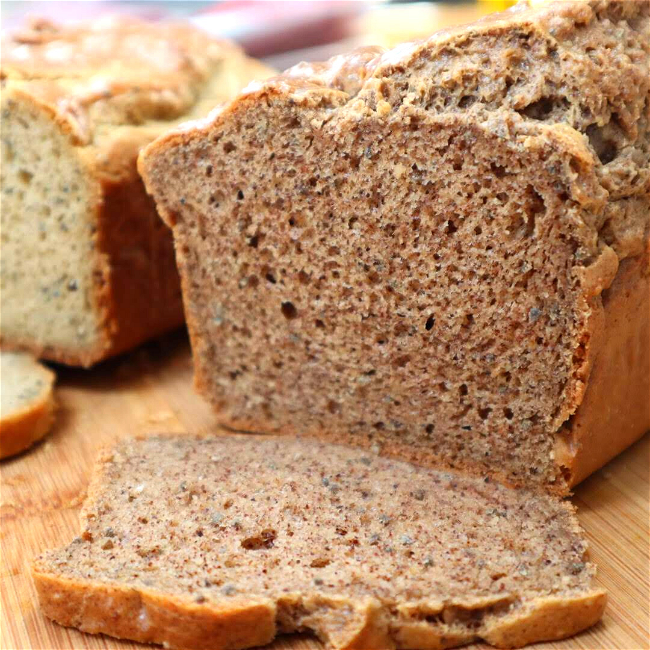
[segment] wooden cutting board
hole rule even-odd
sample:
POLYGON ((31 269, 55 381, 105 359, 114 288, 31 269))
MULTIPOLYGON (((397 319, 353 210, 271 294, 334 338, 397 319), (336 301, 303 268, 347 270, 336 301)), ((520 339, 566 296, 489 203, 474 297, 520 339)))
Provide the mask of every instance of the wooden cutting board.
MULTIPOLYGON (((0 464, 0 486, 1 590, 0 647, 4 649, 131 649, 147 647, 100 636, 91 636, 57 626, 40 615, 28 568, 30 558, 48 547, 66 544, 76 535, 79 507, 97 449, 122 437, 145 432, 214 432, 217 426, 208 406, 193 392, 190 350, 185 335, 177 334, 89 371, 60 368, 57 395, 60 409, 53 434, 29 452, 0 464)), ((579 486, 573 499, 591 545, 593 559, 599 566, 598 583, 608 590, 610 601, 602 623, 572 640, 535 646, 540 649, 636 649, 649 647, 649 463, 650 442, 649 435, 579 486)), ((302 650, 322 648, 316 640, 303 636, 279 638, 268 650, 302 650)))

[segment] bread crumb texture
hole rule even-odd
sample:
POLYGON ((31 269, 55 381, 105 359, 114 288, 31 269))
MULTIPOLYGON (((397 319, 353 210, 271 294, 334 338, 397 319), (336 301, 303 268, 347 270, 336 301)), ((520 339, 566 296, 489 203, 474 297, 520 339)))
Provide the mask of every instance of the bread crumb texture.
POLYGON ((43 437, 50 429, 54 419, 55 406, 53 397, 54 373, 28 354, 0 351, 0 458, 5 458, 21 452, 43 437))
POLYGON ((189 26, 173 24, 156 25, 132 19, 112 18, 62 27, 43 20, 34 20, 2 39, 2 139, 2 257, 0 264, 3 345, 29 348, 39 356, 77 365, 88 365, 182 323, 182 303, 170 234, 158 217, 153 203, 145 192, 135 166, 138 149, 181 119, 204 115, 214 104, 229 98, 262 69, 230 43, 214 40, 189 26))
POLYGON ((571 506, 553 497, 509 489, 492 482, 413 466, 348 447, 284 437, 232 436, 221 438, 163 437, 123 441, 99 459, 81 518, 82 532, 67 547, 46 553, 34 562, 33 571, 44 613, 57 622, 84 630, 179 648, 242 648, 268 643, 279 633, 312 631, 329 647, 374 649, 407 648, 429 649, 455 646, 481 638, 502 648, 570 635, 598 621, 605 604, 605 593, 594 586, 595 567, 586 559, 587 548, 571 506))
POLYGON ((603 292, 613 281, 621 259, 641 254, 647 244, 649 217, 648 53, 650 40, 647 2, 594 1, 523 4, 474 24, 441 32, 423 42, 405 44, 392 50, 365 49, 318 64, 302 64, 265 83, 254 84, 212 118, 165 135, 144 151, 140 167, 165 219, 173 227, 199 386, 229 426, 257 432, 294 432, 379 448, 412 459, 566 494, 581 444, 571 431, 571 417, 580 406, 594 359, 602 344, 603 292))

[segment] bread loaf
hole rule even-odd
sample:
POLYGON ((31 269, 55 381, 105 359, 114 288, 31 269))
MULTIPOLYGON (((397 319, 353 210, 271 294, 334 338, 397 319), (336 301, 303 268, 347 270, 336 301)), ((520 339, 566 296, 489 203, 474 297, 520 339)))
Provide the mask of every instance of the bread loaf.
POLYGON ((23 451, 47 434, 51 427, 54 419, 55 404, 53 394, 55 375, 51 370, 45 367, 27 353, 0 351, 0 460, 23 451))
POLYGON ((28 348, 39 357, 85 367, 183 323, 182 305, 171 237, 146 194, 136 170, 137 150, 179 120, 202 116, 218 102, 227 99, 252 78, 268 71, 228 42, 215 41, 196 29, 180 24, 151 24, 132 19, 110 18, 74 26, 57 26, 40 19, 2 40, 2 256, 0 267, 2 320, 0 334, 3 346, 28 348))
POLYGON ((492 482, 417 467, 346 447, 280 437, 232 436, 200 440, 188 436, 124 441, 99 459, 82 515, 80 535, 64 548, 46 553, 34 563, 33 574, 44 613, 59 623, 86 631, 185 649, 245 648, 269 643, 280 632, 313 631, 328 647, 370 650, 447 648, 481 638, 499 647, 513 647, 540 640, 562 638, 595 623, 602 614, 606 596, 594 583, 595 568, 586 558, 586 546, 571 507, 557 498, 504 488, 492 482))
POLYGON ((524 3, 488 19, 389 50, 367 49, 320 64, 300 65, 271 80, 251 86, 211 118, 166 134, 142 152, 140 169, 174 235, 195 362, 196 384, 229 426, 258 432, 295 432, 353 444, 376 445, 385 453, 563 493, 650 428, 649 229, 649 42, 648 2, 586 2, 524 3))

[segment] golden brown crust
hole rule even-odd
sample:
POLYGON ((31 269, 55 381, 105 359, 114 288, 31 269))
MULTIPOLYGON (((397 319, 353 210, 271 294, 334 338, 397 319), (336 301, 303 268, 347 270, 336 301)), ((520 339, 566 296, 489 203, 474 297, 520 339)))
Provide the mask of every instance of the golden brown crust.
POLYGON ((50 391, 46 400, 39 404, 34 406, 32 410, 24 412, 19 416, 0 421, 0 460, 17 454, 29 448, 48 433, 54 421, 55 407, 54 399, 50 391))
POLYGON ((62 100, 69 104, 75 104, 90 112, 102 113, 102 121, 113 121, 119 116, 119 123, 141 123, 145 119, 171 119, 173 113, 180 117, 193 106, 196 94, 217 65, 233 55, 241 56, 241 50, 228 41, 216 39, 186 23, 178 22, 153 23, 126 16, 109 16, 72 25, 60 25, 44 19, 31 19, 21 28, 4 36, 2 40, 2 66, 1 77, 16 80, 51 80, 64 89, 62 100))
POLYGON ((141 178, 137 175, 135 154, 130 160, 131 174, 118 180, 102 177, 100 182, 104 199, 99 205, 97 220, 97 246, 106 262, 103 286, 98 288, 100 307, 105 315, 105 329, 110 332, 108 346, 102 353, 103 359, 131 348, 146 340, 182 325, 184 319, 178 274, 170 232, 159 217, 153 201, 146 193, 141 178))
POLYGON ((593 625, 602 617, 607 601, 606 593, 602 590, 595 590, 591 593, 571 598, 550 597, 541 599, 533 604, 527 615, 500 622, 484 636, 484 640, 497 647, 508 648, 520 647, 535 642, 557 640, 571 636, 593 625))
POLYGON ((220 102, 256 75, 266 76, 270 70, 244 56, 240 49, 226 41, 219 41, 185 24, 156 25, 132 19, 103 19, 73 27, 61 27, 42 20, 33 21, 22 30, 3 39, 2 81, 3 93, 14 94, 45 113, 74 144, 90 185, 95 188, 94 308, 100 322, 100 335, 90 347, 67 349, 39 344, 28 338, 1 339, 4 347, 27 349, 41 358, 72 365, 88 366, 183 324, 184 318, 171 234, 158 217, 153 200, 147 195, 135 166, 139 150, 180 118, 199 117, 207 104, 220 102), (67 53, 65 58, 51 56, 52 52, 67 53))
MULTIPOLYGON (((25 450, 42 438, 49 432, 54 420, 56 406, 53 394, 53 388, 55 376, 52 371, 39 364, 34 370, 42 377, 45 386, 41 393, 27 404, 18 412, 8 415, 4 414, 0 419, 0 460, 17 454, 25 450)), ((11 381, 11 377, 8 372, 3 381, 11 381)))
POLYGON ((563 435, 569 442, 563 459, 558 459, 570 472, 572 486, 578 483, 639 438, 650 428, 650 259, 647 254, 623 260, 613 284, 603 293, 604 319, 602 342, 596 354, 583 399, 563 435))
POLYGON ((275 606, 268 600, 234 602, 227 607, 196 603, 151 591, 141 591, 110 584, 76 582, 42 572, 35 566, 33 576, 41 606, 46 616, 60 624, 94 634, 103 633, 144 643, 159 643, 171 648, 205 650, 252 647, 267 644, 275 637, 275 606))
MULTIPOLYGON (((270 643, 277 635, 276 606, 270 599, 247 599, 233 603, 228 607, 194 603, 151 591, 128 589, 118 585, 70 580, 43 572, 35 564, 32 574, 44 614, 59 624, 93 634, 103 633, 114 637, 161 644, 171 648, 204 650, 254 647, 270 643)), ((550 597, 533 600, 524 610, 504 619, 485 623, 479 635, 442 633, 426 623, 394 621, 389 624, 379 602, 372 600, 363 607, 354 607, 356 614, 339 635, 325 639, 327 646, 341 650, 389 650, 393 648, 432 650, 448 648, 481 639, 499 648, 515 648, 537 642, 556 640, 572 636, 594 625, 602 617, 608 599, 604 590, 595 591, 575 597, 550 597)), ((344 608, 346 618, 350 616, 350 604, 342 598, 339 606, 344 608)))

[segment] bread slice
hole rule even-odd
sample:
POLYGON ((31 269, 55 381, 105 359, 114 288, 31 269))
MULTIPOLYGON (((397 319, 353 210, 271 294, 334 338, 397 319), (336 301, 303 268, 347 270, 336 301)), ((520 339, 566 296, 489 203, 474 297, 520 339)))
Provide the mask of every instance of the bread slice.
POLYGON ((41 364, 29 354, 4 351, 0 351, 0 459, 14 455, 26 449, 47 434, 54 420, 55 404, 53 394, 55 375, 52 371, 41 364))
POLYGON ((2 254, 0 272, 2 319, 0 334, 3 346, 28 348, 39 357, 85 367, 183 323, 183 313, 171 235, 157 215, 153 201, 147 196, 135 166, 138 149, 181 120, 203 116, 217 103, 229 98, 255 76, 268 74, 268 70, 228 42, 214 40, 199 30, 183 24, 152 24, 133 19, 103 19, 72 26, 58 26, 42 20, 33 22, 2 40, 2 254))
POLYGON ((571 635, 595 623, 601 617, 607 596, 594 583, 595 568, 586 558, 587 546, 570 505, 552 497, 508 489, 492 482, 424 469, 347 447, 289 438, 234 436, 216 438, 164 437, 123 441, 99 459, 81 518, 82 533, 66 547, 45 553, 34 562, 33 573, 44 613, 54 621, 86 631, 187 649, 244 648, 268 643, 279 633, 312 630, 328 647, 387 650, 391 648, 436 649, 463 644, 481 638, 502 648, 571 635))
POLYGON ((302 64, 265 83, 253 85, 212 118, 167 134, 143 151, 140 168, 164 218, 173 228, 195 361, 196 383, 228 426, 258 432, 294 432, 357 445, 379 445, 384 453, 563 493, 650 428, 649 234, 650 230, 649 3, 602 1, 523 3, 509 11, 390 50, 366 49, 319 64, 302 64))

